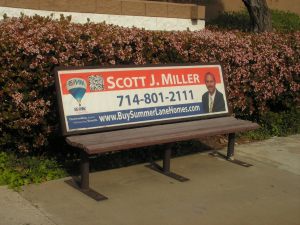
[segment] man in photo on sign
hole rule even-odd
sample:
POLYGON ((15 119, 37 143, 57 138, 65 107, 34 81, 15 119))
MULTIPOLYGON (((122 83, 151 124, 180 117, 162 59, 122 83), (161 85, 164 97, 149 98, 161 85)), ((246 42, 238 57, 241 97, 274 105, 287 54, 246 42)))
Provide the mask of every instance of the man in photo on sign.
POLYGON ((225 103, 223 94, 216 89, 216 82, 214 74, 213 74, 209 72, 205 74, 205 83, 208 90, 207 92, 202 95, 202 98, 203 112, 206 113, 216 112, 225 111, 225 103))

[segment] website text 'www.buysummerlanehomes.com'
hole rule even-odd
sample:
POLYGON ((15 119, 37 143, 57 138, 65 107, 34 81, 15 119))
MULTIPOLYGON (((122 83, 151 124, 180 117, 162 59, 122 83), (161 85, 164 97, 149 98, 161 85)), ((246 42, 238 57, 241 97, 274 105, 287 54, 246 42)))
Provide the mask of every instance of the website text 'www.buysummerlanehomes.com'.
POLYGON ((194 112, 200 112, 200 106, 196 105, 195 106, 191 106, 187 107, 186 106, 182 107, 176 107, 170 106, 167 108, 160 109, 158 108, 145 109, 141 111, 130 110, 129 112, 117 112, 114 114, 103 115, 99 116, 99 120, 102 122, 114 121, 121 120, 125 120, 129 122, 129 121, 134 120, 138 118, 161 117, 160 116, 168 115, 172 115, 185 113, 194 112))

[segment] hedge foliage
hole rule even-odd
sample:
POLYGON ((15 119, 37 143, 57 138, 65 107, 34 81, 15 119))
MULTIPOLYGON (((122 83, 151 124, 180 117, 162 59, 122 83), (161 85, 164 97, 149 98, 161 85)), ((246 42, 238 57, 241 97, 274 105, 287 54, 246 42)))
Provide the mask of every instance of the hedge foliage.
POLYGON ((0 116, 0 148, 5 149, 16 149, 20 152, 32 152, 40 150, 47 146, 50 139, 58 136, 58 127, 59 119, 57 110, 53 68, 57 66, 82 66, 126 64, 204 63, 209 62, 219 62, 223 65, 225 78, 228 83, 229 102, 237 116, 255 119, 269 111, 284 111, 299 105, 300 44, 300 32, 288 33, 276 33, 252 34, 235 31, 217 31, 207 30, 195 32, 159 32, 147 31, 135 28, 121 28, 113 25, 87 23, 83 25, 71 23, 65 17, 58 21, 51 18, 45 18, 37 16, 31 17, 22 16, 21 18, 7 18, 0 22, 0 99, 1 103, 0 116))
MULTIPOLYGON (((229 30, 236 29, 245 31, 249 30, 250 26, 250 19, 248 11, 239 11, 237 12, 225 12, 221 14, 216 18, 212 20, 207 22, 208 26, 216 27, 219 29, 225 29, 229 30)), ((273 29, 279 32, 283 32, 300 31, 300 16, 294 13, 277 10, 271 10, 271 15, 272 25, 273 29)))

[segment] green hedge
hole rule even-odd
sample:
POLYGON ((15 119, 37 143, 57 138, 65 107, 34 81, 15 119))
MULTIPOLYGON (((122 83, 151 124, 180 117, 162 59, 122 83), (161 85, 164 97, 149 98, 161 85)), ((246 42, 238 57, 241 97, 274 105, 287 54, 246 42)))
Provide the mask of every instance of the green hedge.
MULTIPOLYGON (((250 19, 249 15, 247 11, 243 11, 239 12, 226 12, 222 14, 215 19, 208 21, 207 25, 210 26, 217 27, 220 29, 236 29, 244 31, 248 31, 250 24, 250 19)), ((288 32, 299 31, 300 29, 300 16, 294 13, 276 10, 271 10, 272 25, 274 29, 280 32, 288 32)))
POLYGON ((63 18, 59 21, 38 16, 30 17, 24 16, 20 18, 8 18, 0 22, 0 88, 0 99, 1 103, 0 116, 0 148, 6 151, 14 150, 19 152, 34 154, 57 142, 59 135, 59 121, 54 84, 54 67, 59 66, 84 66, 126 64, 205 63, 210 62, 219 62, 223 65, 225 78, 228 84, 228 100, 236 116, 259 121, 268 112, 292 111, 299 104, 300 44, 300 32, 288 33, 265 33, 260 35, 233 31, 219 31, 207 30, 196 32, 153 32, 134 28, 130 29, 104 24, 74 24, 63 18))

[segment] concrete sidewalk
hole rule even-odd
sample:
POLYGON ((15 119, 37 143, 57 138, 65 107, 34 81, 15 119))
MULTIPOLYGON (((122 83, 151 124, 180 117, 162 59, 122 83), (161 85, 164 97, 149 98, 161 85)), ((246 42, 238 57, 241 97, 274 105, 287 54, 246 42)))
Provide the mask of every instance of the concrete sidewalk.
POLYGON ((273 138, 265 141, 236 146, 236 158, 254 164, 254 166, 247 168, 210 156, 206 152, 173 159, 170 164, 173 171, 192 180, 181 183, 150 170, 143 165, 139 165, 118 169, 91 173, 91 186, 97 191, 109 197, 108 201, 97 202, 87 197, 64 183, 64 179, 44 183, 40 185, 32 185, 24 187, 24 191, 18 193, 8 190, 4 187, 0 187, 0 225, 53 225, 142 225, 151 225, 155 224, 168 225, 281 225, 300 225, 300 134, 282 138, 273 138))

